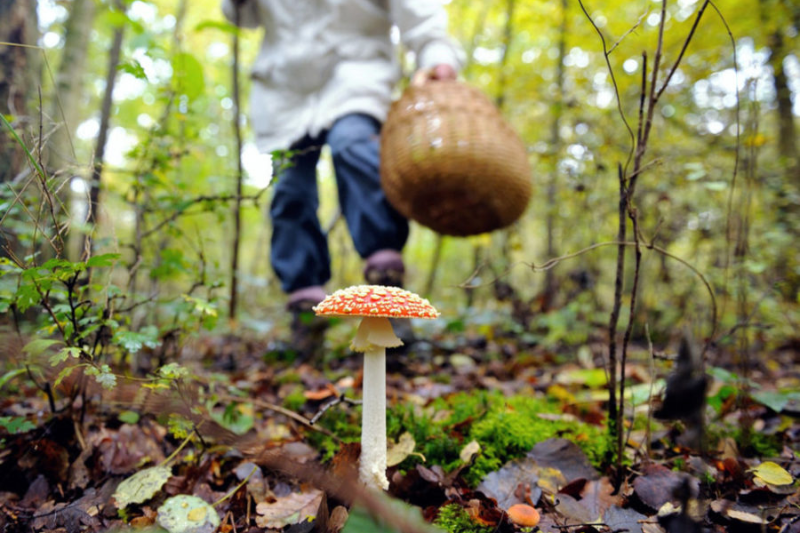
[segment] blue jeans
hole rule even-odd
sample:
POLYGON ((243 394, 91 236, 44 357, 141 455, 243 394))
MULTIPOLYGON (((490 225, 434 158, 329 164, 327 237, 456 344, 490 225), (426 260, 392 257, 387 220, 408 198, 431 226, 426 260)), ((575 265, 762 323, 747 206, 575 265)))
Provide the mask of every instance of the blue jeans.
POLYGON ((340 206, 356 250, 363 259, 382 249, 402 250, 409 233, 408 221, 389 204, 381 188, 379 170, 379 141, 380 123, 372 117, 361 114, 351 114, 338 119, 330 129, 315 138, 306 136, 290 148, 297 153, 278 175, 270 210, 273 227, 271 242, 271 262, 285 292, 289 293, 308 287, 324 285, 331 277, 328 244, 317 215, 319 205, 316 169, 322 145, 327 143, 331 150, 340 206))

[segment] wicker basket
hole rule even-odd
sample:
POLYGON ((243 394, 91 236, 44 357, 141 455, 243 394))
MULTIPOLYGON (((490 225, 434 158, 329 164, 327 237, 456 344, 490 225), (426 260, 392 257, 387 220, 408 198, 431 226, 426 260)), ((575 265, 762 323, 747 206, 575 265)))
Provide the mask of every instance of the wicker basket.
POLYGON ((381 134, 381 175, 384 189, 389 202, 403 215, 442 234, 464 236, 492 231, 509 225, 523 214, 531 195, 531 174, 525 148, 520 138, 503 119, 495 105, 479 90, 455 81, 431 81, 420 85, 410 85, 391 108, 381 134))

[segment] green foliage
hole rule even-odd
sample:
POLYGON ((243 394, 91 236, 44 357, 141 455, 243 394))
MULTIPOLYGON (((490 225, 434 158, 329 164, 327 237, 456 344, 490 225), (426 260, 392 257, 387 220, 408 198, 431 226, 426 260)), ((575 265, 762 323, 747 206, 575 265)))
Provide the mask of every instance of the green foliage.
POLYGON ((474 521, 467 513, 465 509, 460 505, 455 503, 451 503, 443 506, 439 509, 438 514, 434 522, 435 525, 443 529, 449 533, 490 533, 495 529, 487 526, 482 526, 474 521))
MULTIPOLYGON (((582 448, 593 464, 600 465, 607 445, 604 430, 584 423, 541 419, 539 413, 560 413, 559 404, 528 396, 515 396, 507 399, 499 393, 476 391, 435 400, 424 410, 408 405, 399 405, 390 409, 387 421, 387 431, 390 438, 396 438, 406 430, 412 434, 417 444, 416 451, 424 456, 427 463, 441 465, 447 472, 462 463, 458 454, 466 443, 475 440, 480 444, 481 452, 464 476, 472 486, 476 486, 485 475, 500 468, 505 462, 523 456, 537 443, 552 437, 564 437, 574 441, 582 448)), ((401 464, 401 468, 409 468, 422 460, 413 454, 401 464)))
POLYGON ((19 416, 15 417, 9 416, 0 417, 0 427, 4 428, 8 433, 13 434, 24 433, 36 428, 36 425, 31 422, 24 417, 19 416))
POLYGON ((783 441, 780 435, 776 434, 768 434, 757 431, 746 432, 738 428, 732 432, 734 438, 746 455, 763 458, 778 457, 781 453, 783 449, 783 441))
POLYGON ((283 399, 283 406, 290 410, 297 412, 301 410, 306 401, 305 395, 302 387, 298 386, 292 388, 290 393, 283 399))

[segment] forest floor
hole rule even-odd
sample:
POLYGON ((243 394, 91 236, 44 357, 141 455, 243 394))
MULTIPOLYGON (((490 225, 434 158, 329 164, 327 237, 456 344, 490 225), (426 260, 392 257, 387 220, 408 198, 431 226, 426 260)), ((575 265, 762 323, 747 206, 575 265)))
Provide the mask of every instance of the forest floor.
MULTIPOLYGON (((223 531, 347 532, 428 531, 431 523, 453 533, 533 531, 558 532, 800 532, 800 400, 800 359, 795 347, 756 355, 744 378, 728 353, 711 350, 706 371, 710 375, 701 450, 691 444, 701 431, 696 421, 662 421, 651 416, 669 373, 674 352, 652 355, 645 342, 633 347, 626 371, 628 388, 622 477, 615 475, 614 446, 606 437, 608 391, 603 364, 604 332, 580 347, 552 350, 496 328, 425 330, 419 335, 426 339, 388 357, 389 498, 363 489, 353 478, 359 450, 359 407, 352 401, 360 390, 361 356, 348 352, 350 325, 338 324, 329 331, 328 354, 321 363, 288 362, 276 342, 230 336, 197 338, 181 347, 174 364, 161 369, 155 381, 122 380, 109 392, 74 373, 55 390, 55 404, 31 381, 5 382, 0 413, 0 530, 5 531, 94 531, 163 527, 179 533, 223 531), (536 507, 541 517, 537 527, 518 526, 506 512, 516 503, 536 507), (71 403, 63 394, 88 384, 71 403), (175 495, 194 495, 200 499, 168 500, 175 495)), ((145 349, 138 354, 135 375, 149 377, 163 352, 145 349)))

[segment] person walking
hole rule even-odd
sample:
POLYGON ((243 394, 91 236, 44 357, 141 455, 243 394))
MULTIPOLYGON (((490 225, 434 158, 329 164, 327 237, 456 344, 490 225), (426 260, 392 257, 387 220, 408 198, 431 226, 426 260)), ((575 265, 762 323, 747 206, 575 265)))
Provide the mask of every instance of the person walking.
POLYGON ((405 269, 401 253, 408 236, 408 222, 388 203, 381 188, 379 172, 379 133, 401 73, 393 27, 399 29, 399 40, 415 54, 417 70, 434 79, 455 79, 463 60, 463 49, 448 35, 446 11, 438 0, 221 0, 225 17, 244 28, 264 28, 264 38, 252 69, 250 114, 258 148, 263 153, 288 150, 288 164, 273 164, 276 179, 270 209, 272 228, 270 262, 287 296, 287 309, 292 312, 292 341, 298 352, 307 352, 320 343, 324 326, 309 317, 310 309, 325 298, 324 284, 331 278, 328 243, 317 216, 319 203, 316 168, 322 146, 328 144, 332 158, 340 207, 357 252, 364 261, 364 279, 371 284, 403 286, 405 269))

